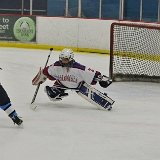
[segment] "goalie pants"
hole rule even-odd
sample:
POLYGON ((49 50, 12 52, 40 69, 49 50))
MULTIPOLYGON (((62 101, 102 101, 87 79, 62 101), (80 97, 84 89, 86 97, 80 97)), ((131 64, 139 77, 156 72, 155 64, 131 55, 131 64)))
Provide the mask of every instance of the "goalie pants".
POLYGON ((17 116, 17 114, 13 107, 11 105, 10 98, 9 98, 7 93, 1 84, 0 85, 0 108, 5 111, 8 115, 9 117, 11 114, 15 114, 13 115, 17 116))

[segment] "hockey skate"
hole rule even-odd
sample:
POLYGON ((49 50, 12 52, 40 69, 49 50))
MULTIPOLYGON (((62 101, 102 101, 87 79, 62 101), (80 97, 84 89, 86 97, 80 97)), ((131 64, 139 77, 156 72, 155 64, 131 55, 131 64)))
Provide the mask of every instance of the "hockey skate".
POLYGON ((111 105, 107 108, 108 110, 109 112, 112 108, 112 105, 111 105))
POLYGON ((59 89, 53 86, 53 87, 46 86, 44 89, 44 90, 47 94, 47 95, 51 101, 58 101, 63 100, 61 99, 65 97, 68 96, 68 93, 63 92, 66 90, 59 89))
POLYGON ((14 123, 14 124, 18 124, 16 125, 21 126, 23 122, 23 120, 22 120, 17 116, 16 116, 13 114, 9 115, 9 116, 12 120, 14 123))

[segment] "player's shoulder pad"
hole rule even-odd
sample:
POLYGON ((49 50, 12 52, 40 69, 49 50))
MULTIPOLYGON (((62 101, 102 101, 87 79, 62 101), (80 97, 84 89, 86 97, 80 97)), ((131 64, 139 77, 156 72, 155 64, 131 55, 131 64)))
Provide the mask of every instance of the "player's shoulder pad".
POLYGON ((55 66, 62 66, 60 62, 58 61, 57 61, 52 65, 55 66))
POLYGON ((72 67, 73 68, 82 69, 80 70, 85 70, 86 66, 79 64, 81 63, 75 62, 74 63, 72 67))

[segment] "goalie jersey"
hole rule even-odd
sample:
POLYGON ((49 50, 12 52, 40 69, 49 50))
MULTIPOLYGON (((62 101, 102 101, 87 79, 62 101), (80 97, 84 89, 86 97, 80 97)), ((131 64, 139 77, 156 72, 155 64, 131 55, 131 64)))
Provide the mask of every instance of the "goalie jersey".
POLYGON ((56 85, 60 85, 69 88, 73 88, 75 89, 80 87, 81 83, 85 81, 86 83, 94 85, 98 82, 94 79, 96 79, 98 75, 101 75, 101 73, 85 66, 80 64, 81 63, 76 62, 75 61, 71 67, 62 67, 62 66, 59 61, 56 61, 55 63, 49 66, 45 67, 43 71, 44 75, 45 75, 51 80, 56 80, 56 85))

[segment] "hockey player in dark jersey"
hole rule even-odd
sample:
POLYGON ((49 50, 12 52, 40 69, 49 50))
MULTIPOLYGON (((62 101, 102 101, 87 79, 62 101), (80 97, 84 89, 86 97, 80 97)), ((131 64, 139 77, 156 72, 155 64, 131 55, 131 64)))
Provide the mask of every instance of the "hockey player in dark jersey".
POLYGON ((0 108, 5 111, 12 120, 14 123, 15 125, 16 123, 19 127, 23 122, 18 116, 16 110, 12 107, 11 103, 10 98, 9 98, 7 93, 1 84, 0 85, 0 108))

